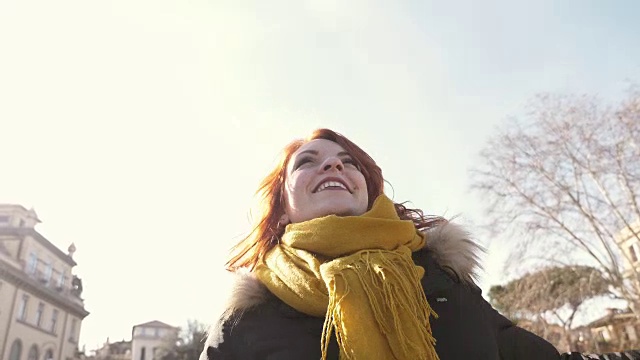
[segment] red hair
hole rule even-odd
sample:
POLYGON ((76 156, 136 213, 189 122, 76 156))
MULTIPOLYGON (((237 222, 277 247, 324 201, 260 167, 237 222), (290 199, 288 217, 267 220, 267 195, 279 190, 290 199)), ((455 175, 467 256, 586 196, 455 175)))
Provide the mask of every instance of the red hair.
MULTIPOLYGON (((367 153, 346 137, 329 129, 316 129, 305 139, 298 139, 291 142, 282 150, 278 162, 274 168, 261 182, 256 193, 260 204, 259 215, 257 222, 251 232, 231 249, 231 253, 225 267, 231 271, 241 268, 253 269, 258 262, 262 260, 266 253, 276 245, 283 234, 285 227, 278 223, 284 212, 285 207, 284 192, 287 165, 291 157, 301 146, 310 141, 318 139, 325 139, 336 143, 342 147, 354 160, 364 177, 367 185, 369 210, 376 198, 384 192, 384 180, 381 169, 367 153)), ((425 216, 420 209, 410 209, 401 204, 395 203, 396 210, 401 220, 412 220, 417 230, 425 230, 447 221, 443 218, 436 216, 425 216)))

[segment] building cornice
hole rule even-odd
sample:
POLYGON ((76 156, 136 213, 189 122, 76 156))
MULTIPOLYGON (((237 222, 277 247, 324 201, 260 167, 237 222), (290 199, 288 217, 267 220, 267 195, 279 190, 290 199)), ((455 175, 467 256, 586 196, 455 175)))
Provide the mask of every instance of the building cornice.
POLYGON ((42 245, 52 252, 59 258, 71 266, 75 266, 78 264, 67 254, 66 254, 48 240, 42 235, 33 228, 7 227, 0 227, 0 235, 10 235, 21 236, 23 237, 28 235, 32 237, 42 245))
MULTIPOLYGON (((51 288, 42 285, 37 280, 30 277, 19 269, 1 259, 0 260, 0 277, 25 290, 47 301, 56 306, 69 312, 82 319, 86 317, 89 313, 82 305, 74 301, 71 297, 76 295, 67 295, 59 292, 51 288)), ((81 301, 78 297, 77 301, 81 301)))

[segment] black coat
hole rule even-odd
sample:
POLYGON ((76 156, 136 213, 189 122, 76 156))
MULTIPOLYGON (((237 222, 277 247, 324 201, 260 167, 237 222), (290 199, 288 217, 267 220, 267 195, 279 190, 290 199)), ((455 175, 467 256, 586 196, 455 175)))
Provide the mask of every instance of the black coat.
MULTIPOLYGON (((555 347, 543 339, 515 325, 492 308, 481 295, 480 288, 465 280, 466 274, 461 274, 454 269, 437 261, 442 255, 431 251, 427 248, 414 253, 414 262, 427 270, 422 284, 429 303, 439 317, 430 319, 433 335, 436 340, 435 348, 441 360, 474 359, 500 360, 561 359, 555 347)), ((262 289, 261 300, 249 307, 235 311, 215 328, 209 336, 201 360, 250 360, 255 359, 282 360, 321 359, 320 345, 324 318, 310 316, 295 310, 267 291, 262 289)), ((329 347, 328 359, 338 359, 338 347, 334 337, 329 347)), ((243 289, 246 296, 256 296, 243 289)))

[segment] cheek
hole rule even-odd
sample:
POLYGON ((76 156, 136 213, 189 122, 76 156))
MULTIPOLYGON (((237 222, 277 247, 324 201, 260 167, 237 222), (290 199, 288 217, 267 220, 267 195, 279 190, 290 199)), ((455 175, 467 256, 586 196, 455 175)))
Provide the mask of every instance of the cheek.
POLYGON ((293 198, 292 189, 290 181, 286 181, 283 186, 283 198, 285 207, 290 207, 291 199, 293 198))
POLYGON ((293 175, 288 178, 285 182, 284 187, 285 200, 287 204, 289 204, 296 201, 296 195, 300 193, 304 187, 304 179, 297 175, 293 175))
POLYGON ((360 174, 354 179, 356 179, 356 183, 358 187, 360 190, 360 198, 363 203, 364 203, 366 207, 368 204, 368 189, 364 175, 360 174))
POLYGON ((360 173, 359 173, 356 178, 357 183, 358 187, 366 193, 367 193, 367 186, 366 181, 364 177, 365 176, 360 173))
POLYGON ((298 192, 302 192, 307 190, 311 183, 314 178, 315 174, 310 171, 299 171, 290 177, 289 183, 292 191, 298 192))

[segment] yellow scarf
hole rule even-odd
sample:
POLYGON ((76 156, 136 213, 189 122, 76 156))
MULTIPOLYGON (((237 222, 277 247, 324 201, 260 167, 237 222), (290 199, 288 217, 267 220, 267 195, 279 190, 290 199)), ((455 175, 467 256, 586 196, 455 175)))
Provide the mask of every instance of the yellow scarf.
POLYGON ((392 201, 382 194, 374 203, 371 210, 361 216, 340 217, 333 215, 288 225, 280 243, 266 254, 264 261, 256 267, 255 272, 260 281, 275 295, 296 310, 313 316, 326 317, 321 341, 322 359, 326 359, 328 343, 334 329, 339 346, 341 359, 385 359, 423 359, 427 360, 438 359, 434 348, 435 340, 432 335, 429 320, 430 315, 437 316, 428 304, 420 282, 425 272, 423 268, 414 264, 411 253, 422 248, 425 243, 424 235, 416 230, 411 221, 399 219, 392 201))

